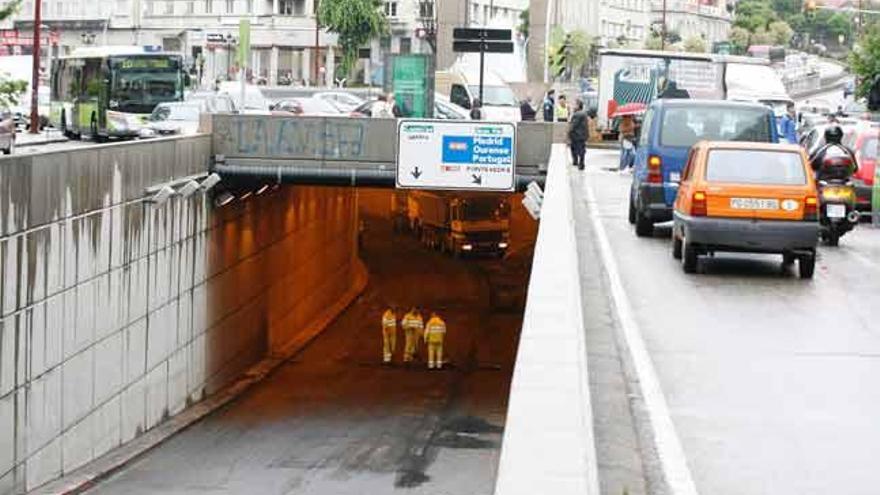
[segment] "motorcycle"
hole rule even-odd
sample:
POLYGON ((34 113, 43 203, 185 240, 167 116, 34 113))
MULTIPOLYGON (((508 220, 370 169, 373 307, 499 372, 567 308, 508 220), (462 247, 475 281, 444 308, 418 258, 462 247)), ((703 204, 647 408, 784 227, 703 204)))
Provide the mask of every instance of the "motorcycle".
POLYGON ((860 215, 856 208, 856 193, 854 184, 851 179, 852 171, 855 167, 855 159, 849 151, 838 148, 829 148, 822 156, 815 159, 822 159, 822 164, 816 164, 820 168, 814 168, 817 172, 820 212, 819 210, 820 233, 822 240, 830 246, 838 246, 840 238, 855 227, 859 223, 860 215))

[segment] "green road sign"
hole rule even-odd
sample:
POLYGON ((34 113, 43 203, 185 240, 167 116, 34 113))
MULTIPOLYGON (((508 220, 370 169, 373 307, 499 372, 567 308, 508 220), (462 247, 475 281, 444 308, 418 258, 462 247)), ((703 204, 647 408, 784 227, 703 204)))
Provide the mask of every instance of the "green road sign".
POLYGON ((434 76, 432 58, 426 55, 416 54, 396 55, 390 57, 386 63, 386 71, 385 90, 394 93, 396 103, 401 110, 404 117, 413 118, 432 118, 434 102, 434 76))
POLYGON ((238 62, 239 66, 246 69, 248 67, 249 63, 251 48, 251 34, 250 21, 246 19, 241 19, 239 27, 239 39, 238 62))

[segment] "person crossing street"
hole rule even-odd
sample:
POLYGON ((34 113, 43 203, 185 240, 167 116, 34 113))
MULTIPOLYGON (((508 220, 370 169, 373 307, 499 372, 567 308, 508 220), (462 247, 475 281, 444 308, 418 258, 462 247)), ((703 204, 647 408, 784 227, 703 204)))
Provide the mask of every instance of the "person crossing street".
POLYGON ((401 325, 404 331, 405 342, 403 362, 408 363, 413 361, 413 357, 417 350, 419 340, 422 336, 424 328, 424 322, 422 316, 414 306, 401 320, 401 325))
POLYGON ((427 323, 425 330, 425 340, 427 344, 428 352, 428 369, 438 369, 442 368, 443 362, 443 347, 446 331, 446 323, 438 316, 436 312, 432 312, 431 317, 427 323))
POLYGON ((381 322, 382 324, 383 350, 383 363, 390 363, 396 347, 397 322, 395 313, 392 307, 390 307, 383 313, 381 322))

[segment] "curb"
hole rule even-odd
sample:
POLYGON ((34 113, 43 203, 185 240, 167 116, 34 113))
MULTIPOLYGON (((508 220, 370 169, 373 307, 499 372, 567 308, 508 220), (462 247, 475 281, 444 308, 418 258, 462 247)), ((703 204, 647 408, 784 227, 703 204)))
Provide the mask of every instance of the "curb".
POLYGON ((351 288, 279 352, 270 354, 243 373, 240 379, 206 399, 193 405, 167 421, 129 442, 114 449, 66 476, 30 491, 27 495, 45 494, 58 495, 79 494, 93 488, 101 481, 106 479, 197 422, 240 397, 252 387, 260 382, 304 348, 318 336, 346 309, 362 294, 367 285, 369 278, 366 268, 358 258, 355 263, 356 276, 351 288))
POLYGON ((30 142, 16 142, 16 147, 41 146, 58 143, 69 142, 69 139, 61 137, 56 138, 49 138, 45 140, 42 140, 30 142))

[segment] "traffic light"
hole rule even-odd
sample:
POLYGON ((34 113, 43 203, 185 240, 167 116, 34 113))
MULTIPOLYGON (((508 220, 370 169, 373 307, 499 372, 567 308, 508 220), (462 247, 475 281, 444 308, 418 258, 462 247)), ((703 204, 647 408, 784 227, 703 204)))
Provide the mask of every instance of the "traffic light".
POLYGON ((568 58, 571 46, 571 34, 566 34, 564 41, 558 50, 553 56, 552 62, 556 68, 555 77, 561 77, 566 73, 568 58))

